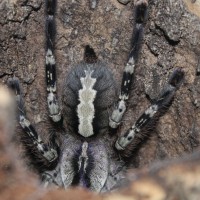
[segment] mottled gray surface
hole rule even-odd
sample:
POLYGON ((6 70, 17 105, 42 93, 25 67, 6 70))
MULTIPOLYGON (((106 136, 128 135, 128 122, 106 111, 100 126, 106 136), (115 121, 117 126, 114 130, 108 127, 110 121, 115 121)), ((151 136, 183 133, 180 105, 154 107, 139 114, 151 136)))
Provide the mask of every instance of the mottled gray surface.
MULTIPOLYGON (((161 117, 155 130, 151 132, 152 136, 143 144, 137 153, 136 165, 140 167, 146 165, 158 159, 164 159, 170 157, 176 157, 186 152, 191 152, 199 146, 200 138, 200 113, 199 109, 200 99, 200 76, 196 76, 197 65, 200 54, 200 19, 196 16, 188 11, 182 0, 159 0, 161 1, 150 1, 149 16, 146 28, 143 47, 141 51, 140 61, 137 66, 132 94, 129 102, 128 111, 124 120, 123 125, 119 132, 124 130, 131 125, 149 104, 145 94, 149 95, 150 98, 155 98, 162 87, 175 67, 182 67, 185 71, 186 75, 184 83, 178 92, 172 105, 165 115, 161 117)), ((83 57, 83 51, 86 44, 93 46, 99 58, 109 64, 120 86, 120 77, 129 51, 132 28, 133 16, 132 18, 133 2, 126 5, 121 4, 116 0, 105 0, 99 1, 95 9, 91 9, 91 1, 76 1, 72 0, 68 1, 60 0, 58 5, 56 18, 57 26, 56 51, 58 78, 58 90, 60 95, 62 88, 62 81, 66 72, 68 72, 72 65, 81 61, 83 57)), ((2 0, 0 4, 0 72, 1 82, 6 81, 9 76, 15 75, 20 78, 25 96, 27 114, 31 120, 36 126, 43 136, 45 135, 44 126, 48 118, 46 110, 44 75, 44 21, 44 1, 40 0, 2 0)))

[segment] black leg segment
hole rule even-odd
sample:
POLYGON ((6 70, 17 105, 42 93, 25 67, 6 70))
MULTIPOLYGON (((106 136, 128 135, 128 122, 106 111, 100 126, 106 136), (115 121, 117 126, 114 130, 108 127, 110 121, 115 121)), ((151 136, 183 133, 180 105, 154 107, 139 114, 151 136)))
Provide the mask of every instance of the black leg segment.
POLYGON ((132 40, 132 44, 131 49, 126 66, 125 66, 122 79, 121 90, 116 108, 115 108, 110 117, 110 121, 109 124, 111 128, 117 128, 121 122, 124 114, 126 110, 126 103, 129 97, 130 88, 131 86, 136 63, 137 63, 138 57, 140 50, 143 37, 144 26, 146 21, 147 16, 147 12, 148 2, 145 0, 138 0, 135 5, 135 23, 133 35, 132 40))
POLYGON ((56 78, 56 62, 54 53, 55 33, 56 32, 54 14, 55 16, 56 4, 56 0, 46 0, 46 60, 46 77, 47 91, 48 95, 47 100, 48 105, 49 115, 54 122, 58 122, 62 121, 61 111, 60 108, 57 97, 56 78))

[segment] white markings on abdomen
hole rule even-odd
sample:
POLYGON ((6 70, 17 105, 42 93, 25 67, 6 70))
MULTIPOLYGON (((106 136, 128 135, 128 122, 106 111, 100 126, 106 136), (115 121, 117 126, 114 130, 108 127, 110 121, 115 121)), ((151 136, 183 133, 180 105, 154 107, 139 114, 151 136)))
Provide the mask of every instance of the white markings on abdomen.
POLYGON ((88 137, 94 134, 92 124, 95 112, 94 105, 93 103, 96 96, 97 91, 93 89, 94 84, 96 83, 96 79, 91 77, 93 71, 91 70, 85 70, 85 77, 81 77, 82 90, 79 90, 79 100, 80 102, 77 108, 77 112, 79 120, 79 127, 78 125, 79 134, 80 134, 85 137, 88 137))

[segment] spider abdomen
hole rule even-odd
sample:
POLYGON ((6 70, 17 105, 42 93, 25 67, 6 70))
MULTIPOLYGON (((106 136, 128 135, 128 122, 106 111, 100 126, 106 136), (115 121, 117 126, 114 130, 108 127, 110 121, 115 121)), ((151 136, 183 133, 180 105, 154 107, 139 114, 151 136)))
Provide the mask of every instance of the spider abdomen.
POLYGON ((69 126, 73 129, 74 132, 78 133, 84 137, 88 137, 97 134, 108 127, 108 121, 109 117, 108 114, 108 110, 111 106, 116 93, 115 84, 113 77, 107 66, 101 63, 97 63, 91 64, 82 63, 75 67, 69 74, 66 79, 64 85, 63 100, 63 104, 64 115, 68 117, 67 121, 69 126))

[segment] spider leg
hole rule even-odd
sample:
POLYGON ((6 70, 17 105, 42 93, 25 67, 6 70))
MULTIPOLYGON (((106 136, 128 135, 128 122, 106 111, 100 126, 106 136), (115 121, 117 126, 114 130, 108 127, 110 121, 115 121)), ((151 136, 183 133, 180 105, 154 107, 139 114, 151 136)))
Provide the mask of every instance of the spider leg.
POLYGON ((147 0, 138 0, 135 5, 135 17, 134 30, 132 40, 132 44, 131 49, 126 66, 125 66, 122 79, 121 90, 116 108, 113 111, 110 117, 109 122, 109 126, 114 129, 117 128, 120 124, 122 120, 122 118, 126 110, 126 103, 128 99, 133 77, 135 66, 137 62, 138 58, 138 55, 140 50, 143 37, 144 26, 146 21, 147 15, 147 8, 148 4, 147 0))
POLYGON ((172 74, 169 80, 167 85, 166 85, 161 93, 155 102, 148 108, 145 111, 138 119, 134 125, 126 132, 121 136, 118 139, 115 144, 116 149, 121 150, 123 150, 138 137, 140 136, 138 135, 142 129, 144 127, 152 120, 154 116, 160 112, 163 108, 167 107, 172 100, 174 96, 176 91, 179 87, 183 80, 184 76, 184 72, 179 68, 172 73, 172 74))
POLYGON ((29 121, 26 116, 22 97, 22 93, 20 88, 19 81, 17 78, 10 78, 8 81, 8 85, 14 92, 16 96, 16 100, 18 111, 17 118, 21 126, 25 133, 25 135, 21 139, 24 144, 28 154, 32 160, 31 160, 33 164, 38 165, 39 167, 43 166, 45 168, 43 169, 48 169, 57 165, 59 154, 57 145, 54 142, 50 144, 45 144, 29 121))
POLYGON ((56 6, 56 0, 46 0, 46 60, 46 73, 47 95, 47 101, 48 105, 49 115, 54 122, 62 122, 61 110, 58 101, 57 97, 56 78, 56 62, 54 54, 54 50, 55 32, 55 22, 54 18, 56 6))

